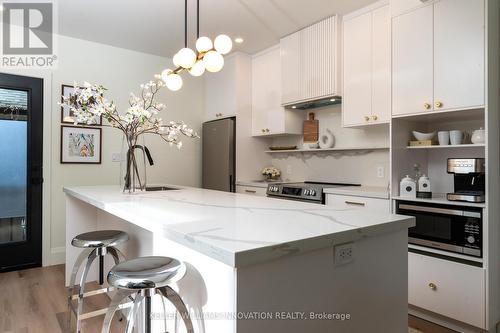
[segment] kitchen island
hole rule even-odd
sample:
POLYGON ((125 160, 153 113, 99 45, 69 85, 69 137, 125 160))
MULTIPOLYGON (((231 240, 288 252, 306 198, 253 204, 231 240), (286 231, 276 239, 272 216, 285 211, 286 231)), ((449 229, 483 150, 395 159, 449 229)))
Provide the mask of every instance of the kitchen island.
MULTIPOLYGON (((193 188, 173 186, 175 190, 126 194, 117 186, 66 187, 66 281, 79 250, 70 246, 71 238, 80 233, 103 229, 119 229, 129 233, 131 239, 119 247, 127 258, 150 255, 170 256, 184 261, 188 268, 186 276, 174 286, 191 311, 196 333, 305 332, 404 332, 407 328, 407 228, 414 225, 413 217, 364 213, 354 209, 339 209, 329 206, 193 188)), ((163 320, 158 320, 155 324, 163 328, 163 320)))

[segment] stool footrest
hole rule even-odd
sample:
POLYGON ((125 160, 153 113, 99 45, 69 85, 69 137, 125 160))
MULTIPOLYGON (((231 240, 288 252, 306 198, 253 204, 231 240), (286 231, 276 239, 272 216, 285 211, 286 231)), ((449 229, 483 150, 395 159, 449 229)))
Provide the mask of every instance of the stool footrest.
MULTIPOLYGON (((89 297, 93 296, 107 293, 115 290, 117 288, 110 286, 109 287, 98 289, 86 292, 83 293, 83 298, 89 297)), ((76 300, 79 298, 79 294, 75 294, 71 295, 71 300, 76 300)), ((68 290, 70 289, 69 287, 68 290)))
MULTIPOLYGON (((95 317, 103 315, 105 315, 108 310, 108 307, 92 311, 78 315, 77 310, 77 302, 76 304, 70 303, 70 308, 77 320, 84 320, 95 317)), ((131 301, 118 305, 118 310, 129 308, 133 306, 133 298, 131 301)))

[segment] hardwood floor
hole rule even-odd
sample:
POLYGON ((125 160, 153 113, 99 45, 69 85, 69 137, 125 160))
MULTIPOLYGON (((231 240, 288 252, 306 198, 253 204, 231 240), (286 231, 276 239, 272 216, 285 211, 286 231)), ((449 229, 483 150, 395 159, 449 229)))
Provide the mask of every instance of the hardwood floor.
MULTIPOLYGON (((61 333, 74 332, 75 319, 72 319, 72 327, 69 331, 66 324, 68 317, 66 291, 64 284, 64 265, 30 269, 14 272, 0 273, 0 332, 11 333, 61 333)), ((409 315, 410 332, 421 333, 453 333, 455 332, 409 315)), ((82 328, 82 333, 93 333, 100 332, 103 318, 103 316, 83 321, 82 328)), ((101 295, 86 299, 86 306, 91 310, 105 307, 110 300, 105 296, 101 295)), ((118 322, 116 316, 111 331, 116 333, 124 331, 124 322, 118 322)), ((97 288, 97 283, 89 284, 89 288, 97 288)))

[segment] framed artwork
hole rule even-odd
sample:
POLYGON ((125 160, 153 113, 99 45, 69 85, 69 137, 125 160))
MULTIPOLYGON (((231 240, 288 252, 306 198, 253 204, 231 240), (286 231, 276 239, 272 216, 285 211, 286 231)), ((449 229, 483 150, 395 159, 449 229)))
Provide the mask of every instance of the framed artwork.
MULTIPOLYGON (((74 116, 73 114, 67 106, 61 106, 61 123, 75 124, 74 123, 74 116)), ((73 94, 74 90, 74 86, 70 85, 64 85, 64 83, 61 87, 61 103, 63 98, 62 96, 66 97, 70 97, 73 94)), ((88 126, 98 126, 102 125, 102 117, 96 117, 95 122, 95 124, 88 126)))
POLYGON ((100 164, 102 153, 101 149, 102 143, 102 129, 94 127, 64 126, 61 126, 61 149, 60 162, 63 164, 67 163, 80 164, 100 164))

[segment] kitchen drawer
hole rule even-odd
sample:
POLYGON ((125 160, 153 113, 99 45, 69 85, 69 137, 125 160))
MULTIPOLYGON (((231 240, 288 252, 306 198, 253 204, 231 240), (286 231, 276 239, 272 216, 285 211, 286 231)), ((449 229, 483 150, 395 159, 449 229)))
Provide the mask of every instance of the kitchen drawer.
POLYGON ((485 311, 485 271, 481 268, 409 252, 408 257, 408 284, 409 304, 422 308, 471 325, 485 329, 486 316, 485 311))
POLYGON ((261 187, 245 186, 237 185, 236 188, 236 192, 246 194, 260 196, 266 196, 266 194, 267 188, 261 187))
POLYGON ((334 206, 340 208, 353 208, 376 212, 385 213, 390 213, 390 200, 386 199, 370 198, 354 196, 350 196, 331 194, 327 194, 326 199, 326 204, 329 206, 334 206))

